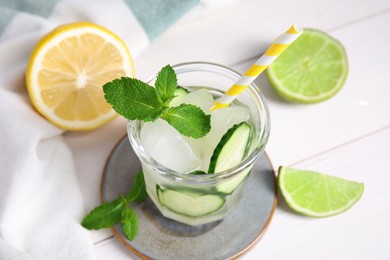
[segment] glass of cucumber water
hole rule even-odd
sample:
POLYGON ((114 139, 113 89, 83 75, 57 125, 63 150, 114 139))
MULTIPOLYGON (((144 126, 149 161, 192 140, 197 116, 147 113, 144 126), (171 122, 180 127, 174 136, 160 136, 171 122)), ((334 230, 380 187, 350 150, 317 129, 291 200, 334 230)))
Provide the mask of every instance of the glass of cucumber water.
MULTIPOLYGON (((210 111, 215 99, 220 96, 238 80, 241 75, 226 67, 212 63, 200 62, 190 62, 173 66, 177 76, 179 86, 176 91, 174 99, 170 102, 170 106, 178 106, 183 103, 199 106, 207 114, 211 114, 211 130, 206 136, 198 139, 185 137, 165 121, 159 119, 153 122, 129 121, 127 128, 130 142, 142 165, 148 195, 163 215, 168 218, 193 226, 199 225, 223 219, 231 210, 245 190, 245 184, 248 179, 252 167, 263 151, 268 139, 270 127, 269 114, 265 99, 256 85, 250 84, 229 107, 210 111)), ((157 74, 148 83, 154 86, 157 74)))

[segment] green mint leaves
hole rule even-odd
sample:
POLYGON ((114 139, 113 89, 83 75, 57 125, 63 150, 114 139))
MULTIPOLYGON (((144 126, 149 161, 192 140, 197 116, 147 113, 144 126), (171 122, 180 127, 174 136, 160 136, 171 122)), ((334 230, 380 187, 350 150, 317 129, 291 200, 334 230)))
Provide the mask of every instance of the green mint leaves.
MULTIPOLYGON (((138 231, 138 220, 134 211, 134 210, 127 206, 122 211, 121 218, 121 222, 123 226, 123 230, 128 240, 132 241, 135 237, 138 231)), ((121 199, 123 203, 123 204, 127 204, 127 202, 126 198, 121 195, 121 199)))
POLYGON ((124 207, 123 202, 118 199, 111 202, 106 202, 95 208, 84 218, 82 222, 82 226, 90 230, 96 230, 104 228, 108 228, 111 227, 120 221, 121 217, 121 213, 124 207))
POLYGON ((131 120, 154 121, 159 115, 162 109, 162 105, 159 101, 155 89, 142 81, 132 78, 123 77, 120 79, 116 79, 104 85, 103 88, 107 102, 111 104, 116 112, 131 120))
POLYGON ((206 115, 199 107, 193 105, 185 104, 181 104, 180 106, 176 107, 169 108, 164 111, 160 117, 164 119, 171 125, 184 135, 187 135, 184 133, 191 133, 191 137, 198 138, 205 136, 209 132, 211 127, 210 122, 210 115, 206 115))
POLYGON ((103 86, 106 101, 111 104, 114 110, 126 118, 130 120, 153 121, 159 118, 164 119, 183 135, 189 137, 200 138, 206 135, 210 130, 210 115, 206 115, 199 107, 187 104, 182 104, 178 107, 169 107, 169 104, 175 96, 175 91, 178 87, 176 74, 171 66, 167 65, 161 69, 156 79, 155 88, 137 79, 123 77, 107 83, 103 86))
POLYGON ((134 239, 138 231, 138 221, 134 210, 130 208, 128 204, 131 202, 140 202, 146 199, 147 196, 144 178, 142 171, 137 173, 135 177, 130 191, 126 197, 122 195, 118 198, 110 202, 106 202, 95 208, 82 220, 82 226, 90 230, 96 230, 111 227, 120 222, 122 223, 123 229, 126 236, 130 241, 134 239))
POLYGON ((144 176, 142 171, 139 171, 134 178, 132 186, 129 193, 127 194, 126 198, 128 201, 129 202, 141 202, 145 200, 147 196, 146 188, 145 183, 144 176))
POLYGON ((163 105, 169 106, 170 101, 174 98, 174 94, 177 86, 177 78, 175 73, 172 67, 168 65, 164 67, 163 67, 159 73, 156 80, 155 86, 158 99, 163 105))

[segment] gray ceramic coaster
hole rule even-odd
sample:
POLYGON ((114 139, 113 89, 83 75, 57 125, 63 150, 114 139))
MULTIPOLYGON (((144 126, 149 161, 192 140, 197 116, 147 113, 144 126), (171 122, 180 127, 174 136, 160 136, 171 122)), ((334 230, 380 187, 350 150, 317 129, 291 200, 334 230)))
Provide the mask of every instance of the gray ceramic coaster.
MULTIPOLYGON (((194 227, 179 223, 163 217, 150 199, 142 203, 133 205, 139 221, 139 230, 136 238, 132 242, 126 239, 119 224, 113 228, 114 235, 129 249, 136 255, 143 259, 225 259, 239 256, 255 244, 265 231, 271 220, 275 209, 277 200, 275 175, 268 157, 264 155, 257 160, 250 176, 242 198, 230 214, 224 220, 194 227)), ((120 140, 113 150, 107 162, 103 173, 101 187, 101 201, 110 201, 118 197, 120 193, 126 194, 131 186, 133 177, 141 168, 140 162, 134 153, 126 136, 120 140)))

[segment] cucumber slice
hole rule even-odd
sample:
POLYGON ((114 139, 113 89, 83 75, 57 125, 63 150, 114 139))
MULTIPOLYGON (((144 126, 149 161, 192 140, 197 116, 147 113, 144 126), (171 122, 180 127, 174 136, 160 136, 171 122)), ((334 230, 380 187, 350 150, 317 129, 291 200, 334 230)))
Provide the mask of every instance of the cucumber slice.
MULTIPOLYGON (((250 136, 251 129, 250 125, 243 121, 242 123, 235 125, 227 131, 221 139, 214 151, 212 156, 210 162, 208 173, 212 173, 224 171, 237 165, 241 162, 245 155, 250 136)), ((217 191, 223 193, 228 194, 232 193, 249 173, 250 169, 246 169, 231 179, 223 183, 216 186, 217 191)))
POLYGON ((250 136, 251 126, 245 122, 232 126, 226 133, 225 133, 216 147, 210 160, 209 168, 207 173, 212 173, 224 171, 237 165, 241 162, 245 155, 246 149, 250 136))
POLYGON ((209 174, 205 172, 200 170, 195 170, 197 171, 190 172, 190 174, 195 175, 204 175, 209 174))
POLYGON ((224 194, 228 195, 235 191, 236 189, 243 181, 247 177, 249 172, 250 172, 251 168, 248 168, 243 171, 235 176, 231 179, 223 183, 216 186, 216 190, 222 194, 224 194))
POLYGON ((178 85, 174 93, 175 97, 178 97, 179 96, 188 94, 189 92, 186 88, 179 86, 178 85))
POLYGON ((184 87, 177 86, 176 91, 175 89, 174 96, 175 96, 171 101, 169 105, 171 106, 169 107, 174 107, 180 105, 187 94, 189 93, 187 89, 183 88, 184 87))
POLYGON ((177 191, 170 189, 163 189, 157 184, 156 190, 159 201, 162 205, 175 213, 191 217, 197 217, 207 215, 212 213, 216 211, 222 207, 225 203, 225 199, 223 196, 217 195, 204 194, 202 195, 196 192, 190 191, 177 191))

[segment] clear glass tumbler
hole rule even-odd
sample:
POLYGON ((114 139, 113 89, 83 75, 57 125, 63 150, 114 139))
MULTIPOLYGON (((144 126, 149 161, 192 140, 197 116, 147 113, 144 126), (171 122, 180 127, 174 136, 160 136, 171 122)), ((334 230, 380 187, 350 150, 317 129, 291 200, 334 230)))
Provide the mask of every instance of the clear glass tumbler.
MULTIPOLYGON (((256 85, 252 83, 238 96, 237 100, 249 108, 250 114, 249 122, 253 129, 247 155, 238 165, 222 172, 204 175, 195 175, 174 171, 159 163, 147 153, 143 147, 140 136, 143 122, 137 120, 128 122, 127 128, 129 139, 133 149, 141 161, 148 195, 163 215, 168 218, 190 225, 195 226, 223 219, 238 201, 243 191, 251 169, 257 159, 263 151, 268 139, 270 128, 269 112, 264 97, 256 85)), ((216 96, 220 95, 226 91, 240 78, 240 74, 226 67, 216 64, 204 62, 189 62, 173 66, 177 76, 179 86, 192 88, 197 87, 207 88, 216 96)), ((148 83, 153 86, 158 75, 154 75, 148 83)))

